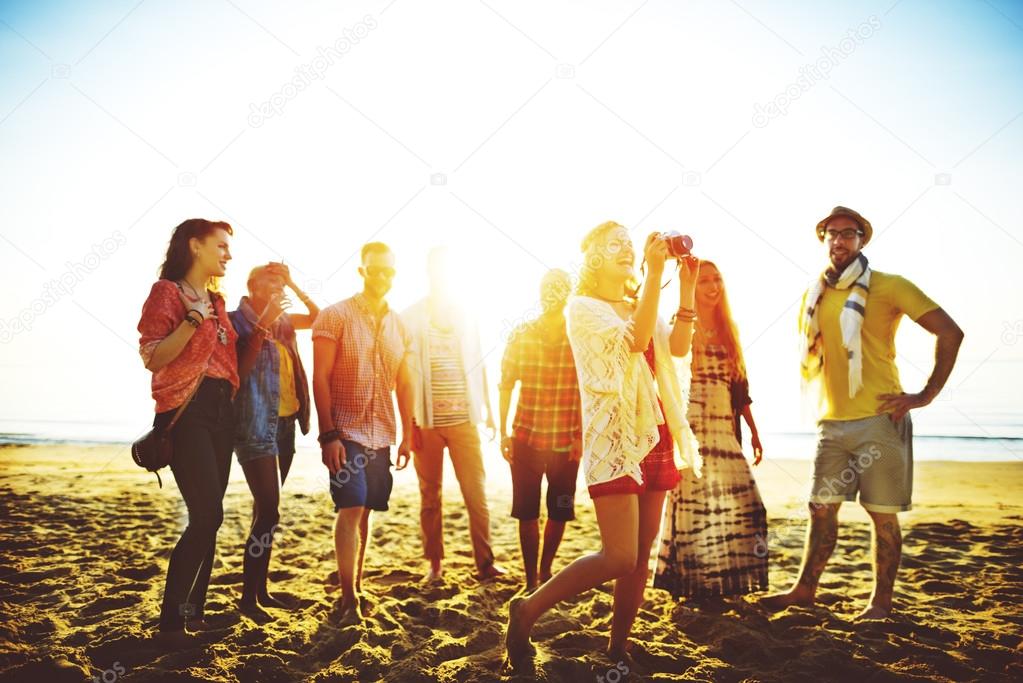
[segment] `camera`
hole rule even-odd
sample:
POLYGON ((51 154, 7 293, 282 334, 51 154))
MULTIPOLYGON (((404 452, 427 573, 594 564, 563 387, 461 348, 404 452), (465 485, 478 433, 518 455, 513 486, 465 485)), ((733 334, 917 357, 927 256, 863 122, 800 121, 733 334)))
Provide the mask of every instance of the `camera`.
POLYGON ((693 240, 687 235, 683 235, 675 231, 659 233, 658 238, 662 240, 666 243, 668 252, 670 258, 679 259, 689 255, 693 246, 693 240))

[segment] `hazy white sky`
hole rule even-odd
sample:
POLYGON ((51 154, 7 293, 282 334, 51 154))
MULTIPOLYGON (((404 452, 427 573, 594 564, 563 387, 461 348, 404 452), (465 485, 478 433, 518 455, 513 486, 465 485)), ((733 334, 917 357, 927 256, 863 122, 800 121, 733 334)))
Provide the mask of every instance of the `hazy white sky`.
MULTIPOLYGON (((867 252, 875 269, 906 275, 946 308, 968 333, 949 393, 917 418, 918 432, 1020 436, 1019 386, 1023 383, 1023 297, 1016 266, 1023 252, 1020 189, 1023 185, 1023 5, 1005 0, 840 2, 508 2, 504 0, 309 2, 127 0, 95 3, 0 3, 0 283, 1 419, 11 422, 52 419, 114 425, 129 440, 150 418, 149 375, 138 358, 135 324, 174 225, 191 216, 228 220, 237 229, 226 288, 233 308, 251 265, 282 257, 321 305, 349 296, 358 285, 353 255, 367 239, 385 240, 396 250, 399 272, 390 300, 400 309, 422 296, 426 248, 449 241, 464 249, 459 276, 481 319, 493 386, 496 382, 504 332, 530 310, 546 267, 573 268, 584 231, 608 218, 623 223, 641 240, 647 231, 674 229, 692 234, 698 254, 720 263, 746 345, 757 415, 765 432, 800 429, 794 316, 801 291, 824 263, 812 226, 837 203, 857 208, 873 222, 877 233, 867 252)), ((932 339, 906 320, 898 340, 905 389, 920 388, 932 366, 932 339)))

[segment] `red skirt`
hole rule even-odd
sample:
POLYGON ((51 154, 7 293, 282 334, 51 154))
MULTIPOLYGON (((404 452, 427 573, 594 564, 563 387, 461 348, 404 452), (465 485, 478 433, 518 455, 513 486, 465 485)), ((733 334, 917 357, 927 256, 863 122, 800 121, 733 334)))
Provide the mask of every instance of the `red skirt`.
POLYGON ((645 458, 640 462, 643 484, 638 483, 630 476, 624 476, 587 487, 591 498, 609 495, 624 494, 639 494, 649 492, 673 490, 681 478, 673 457, 673 441, 667 424, 658 425, 660 437, 659 441, 645 458))

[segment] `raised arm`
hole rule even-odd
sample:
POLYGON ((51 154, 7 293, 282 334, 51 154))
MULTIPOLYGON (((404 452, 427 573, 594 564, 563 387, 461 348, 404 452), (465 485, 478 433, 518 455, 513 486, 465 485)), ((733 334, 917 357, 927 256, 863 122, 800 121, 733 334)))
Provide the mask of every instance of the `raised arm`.
POLYGON ((282 276, 285 282, 285 286, 292 290, 307 309, 308 314, 289 314, 290 321, 294 329, 310 329, 315 321, 320 309, 310 297, 299 287, 295 283, 290 274, 290 270, 288 266, 282 263, 273 262, 269 266, 274 272, 282 276))
POLYGON ((695 295, 696 285, 699 275, 699 260, 691 256, 682 260, 679 272, 680 292, 679 305, 669 339, 670 350, 672 355, 678 357, 684 357, 689 353, 691 346, 694 329, 694 321, 690 319, 695 316, 695 295))
POLYGON ((636 352, 644 352, 649 345, 655 328, 657 319, 660 290, 660 282, 667 254, 667 247, 664 241, 657 238, 657 233, 651 233, 647 238, 645 249, 645 259, 648 271, 643 285, 638 303, 632 315, 632 338, 631 351, 636 352))
POLYGON ((180 355, 196 331, 198 325, 188 322, 200 323, 213 314, 212 306, 202 301, 190 302, 170 284, 162 280, 154 286, 144 305, 138 328, 140 335, 140 351, 147 369, 155 372, 165 367, 180 355), (185 310, 184 317, 179 320, 180 310, 176 301, 181 302, 185 310))
MULTIPOLYGON (((283 312, 279 299, 274 294, 255 324, 252 333, 243 340, 239 338, 238 347, 238 355, 239 377, 243 379, 249 375, 257 360, 264 340, 269 337, 269 328, 283 312)), ((238 315, 243 315, 240 311, 238 315)))

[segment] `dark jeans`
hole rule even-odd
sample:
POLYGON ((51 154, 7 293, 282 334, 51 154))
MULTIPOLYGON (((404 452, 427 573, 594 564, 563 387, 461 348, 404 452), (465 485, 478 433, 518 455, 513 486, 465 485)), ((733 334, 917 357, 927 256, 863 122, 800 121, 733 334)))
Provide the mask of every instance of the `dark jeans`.
MULTIPOLYGON (((181 629, 186 619, 202 619, 204 612, 205 602, 214 556, 217 532, 223 519, 222 503, 230 471, 234 432, 230 385, 226 380, 205 378, 195 396, 173 429, 172 438, 174 453, 171 469, 188 511, 188 524, 170 556, 160 617, 160 630, 181 629)), ((177 409, 156 415, 155 426, 167 425, 177 409)))

